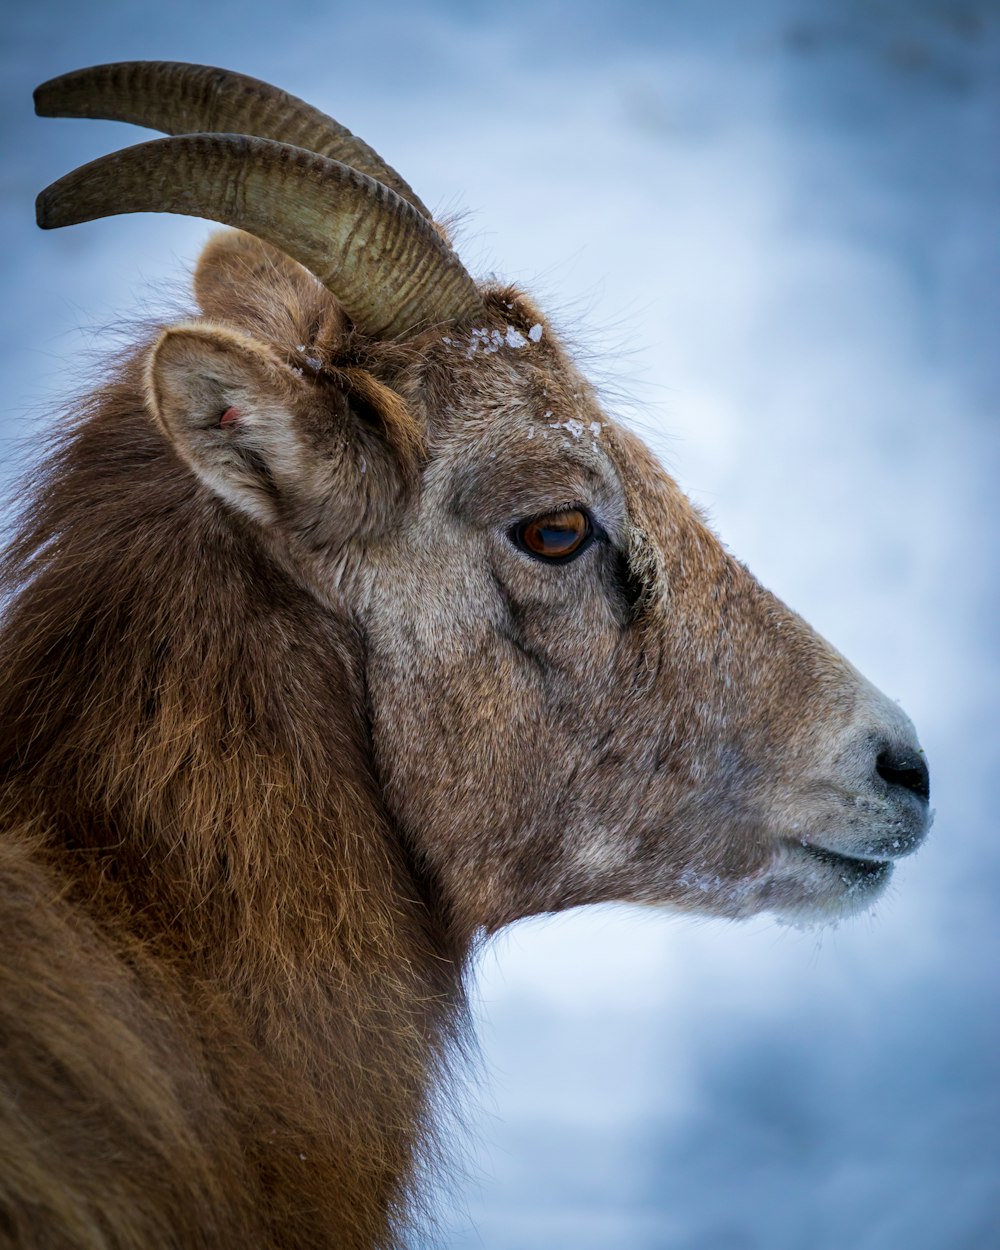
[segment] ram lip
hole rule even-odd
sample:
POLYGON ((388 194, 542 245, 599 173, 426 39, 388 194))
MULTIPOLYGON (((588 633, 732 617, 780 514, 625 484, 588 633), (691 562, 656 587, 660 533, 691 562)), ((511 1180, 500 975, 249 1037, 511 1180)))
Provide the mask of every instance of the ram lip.
POLYGON ((799 850, 820 863, 848 875, 844 876, 845 884, 856 884, 866 879, 873 885, 886 876, 891 871, 893 860, 888 857, 881 858, 840 852, 808 843, 800 842, 795 844, 799 850))

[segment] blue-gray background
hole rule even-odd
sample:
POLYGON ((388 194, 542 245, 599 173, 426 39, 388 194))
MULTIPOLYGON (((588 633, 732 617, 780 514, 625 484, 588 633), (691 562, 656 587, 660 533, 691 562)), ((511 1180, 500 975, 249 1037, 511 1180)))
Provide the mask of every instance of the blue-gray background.
POLYGON ((496 271, 533 289, 589 353, 615 410, 637 423, 740 557, 912 714, 930 756, 936 827, 873 915, 817 933, 779 928, 766 917, 737 926, 625 909, 592 910, 514 926, 480 960, 477 997, 484 1077, 469 1087, 461 1176, 438 1201, 439 1240, 450 1247, 522 1250, 556 1246, 696 1250, 988 1250, 1000 1247, 997 948, 1000 859, 996 829, 998 745, 998 315, 1000 311, 1000 10, 989 0, 745 0, 741 3, 388 3, 76 2, 20 0, 6 11, 0 66, 3 479, 57 417, 57 397, 80 383, 102 341, 100 327, 158 306, 191 264, 208 226, 169 217, 120 218, 44 236, 31 224, 38 188, 88 158, 146 136, 125 126, 33 119, 29 94, 36 81, 83 64, 135 56, 222 64, 277 82, 335 115, 380 150, 438 211, 468 210, 459 243, 474 272, 496 271))

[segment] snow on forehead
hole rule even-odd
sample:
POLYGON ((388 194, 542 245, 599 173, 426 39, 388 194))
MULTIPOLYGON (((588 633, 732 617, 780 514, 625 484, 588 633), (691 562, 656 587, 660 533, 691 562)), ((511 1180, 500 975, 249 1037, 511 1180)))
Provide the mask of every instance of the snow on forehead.
POLYGON ((445 345, 460 348, 468 360, 480 352, 488 355, 496 353, 504 346, 516 350, 524 349, 540 342, 543 335, 543 328, 539 322, 531 326, 526 336, 514 326, 507 325, 503 331, 495 328, 472 328, 464 339, 446 336, 441 340, 445 345))

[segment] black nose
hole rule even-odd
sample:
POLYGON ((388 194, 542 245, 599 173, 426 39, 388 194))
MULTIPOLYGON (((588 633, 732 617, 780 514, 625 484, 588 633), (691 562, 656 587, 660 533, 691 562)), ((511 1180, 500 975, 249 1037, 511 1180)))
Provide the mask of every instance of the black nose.
POLYGON ((923 756, 911 750, 901 750, 886 748, 878 756, 876 762, 876 773, 890 786, 898 786, 910 791, 926 802, 929 798, 929 772, 923 756))

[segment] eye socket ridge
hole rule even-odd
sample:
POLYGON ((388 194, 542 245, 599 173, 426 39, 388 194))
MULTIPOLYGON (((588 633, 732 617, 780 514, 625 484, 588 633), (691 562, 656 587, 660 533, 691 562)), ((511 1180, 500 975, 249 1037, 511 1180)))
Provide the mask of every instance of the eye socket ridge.
POLYGON ((520 520, 508 530, 508 537, 517 549, 534 559, 551 564, 563 564, 572 562, 585 552, 603 532, 585 507, 571 506, 520 520))

